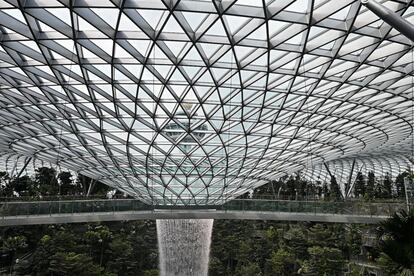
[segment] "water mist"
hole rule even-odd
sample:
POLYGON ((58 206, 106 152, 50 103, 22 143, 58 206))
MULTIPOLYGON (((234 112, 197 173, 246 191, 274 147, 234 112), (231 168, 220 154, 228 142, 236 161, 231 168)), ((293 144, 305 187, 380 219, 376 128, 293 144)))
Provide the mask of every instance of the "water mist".
POLYGON ((214 219, 166 219, 156 221, 157 227, 157 233, 159 250, 160 270, 161 276, 207 276, 208 272, 209 253, 210 249, 212 228, 214 219))

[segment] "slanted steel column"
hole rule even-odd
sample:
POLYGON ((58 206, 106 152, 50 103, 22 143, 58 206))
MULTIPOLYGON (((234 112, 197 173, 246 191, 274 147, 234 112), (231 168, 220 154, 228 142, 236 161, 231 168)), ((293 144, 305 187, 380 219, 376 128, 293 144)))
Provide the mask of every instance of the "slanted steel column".
POLYGON ((412 184, 409 178, 407 177, 405 177, 404 180, 404 187, 406 200, 406 204, 407 212, 410 212, 410 198, 412 198, 412 184), (410 197, 409 192, 411 195, 410 197), (410 190, 410 192, 409 191, 407 190, 410 190), (409 188, 410 185, 410 189, 409 188))
POLYGON ((329 168, 327 164, 325 162, 323 163, 328 173, 332 180, 333 176, 334 177, 329 168))
POLYGON ((363 162, 362 165, 359 170, 354 179, 348 192, 348 196, 349 198, 350 194, 354 188, 357 178, 359 173, 363 171, 362 170, 365 165, 363 162))
POLYGON ((361 0, 361 3, 374 13, 384 21, 397 30, 402 34, 408 38, 414 43, 414 25, 409 22, 402 17, 391 10, 373 0, 361 0))
POLYGON ((351 185, 353 173, 356 161, 355 157, 353 160, 353 161, 349 177, 345 190, 345 198, 349 197, 350 192, 351 188, 351 185))
MULTIPOLYGON (((14 175, 17 165, 18 162, 18 158, 16 158, 15 162, 11 171, 10 172, 10 177, 14 177, 14 175)), ((6 163, 7 165, 7 162, 6 163)))
POLYGON ((32 159, 32 157, 29 157, 26 161, 24 165, 18 174, 16 178, 19 178, 22 174, 23 172, 26 168, 32 159))
POLYGON ((86 196, 89 197, 94 187, 96 182, 95 180, 91 178, 88 189, 87 194, 86 196))

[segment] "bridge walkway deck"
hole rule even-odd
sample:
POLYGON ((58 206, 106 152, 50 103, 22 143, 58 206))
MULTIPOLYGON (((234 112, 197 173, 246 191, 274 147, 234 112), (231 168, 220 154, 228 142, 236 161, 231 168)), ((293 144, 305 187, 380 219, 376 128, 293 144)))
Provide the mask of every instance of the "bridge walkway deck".
POLYGON ((318 201, 259 200, 243 199, 233 200, 220 205, 192 206, 147 205, 135 199, 92 199, 90 200, 71 200, 4 202, 0 202, 0 226, 83 222, 132 220, 147 219, 184 219, 188 218, 237 219, 264 220, 297 221, 332 222, 343 223, 377 223, 389 217, 396 211, 406 207, 403 202, 383 202, 379 203, 356 201, 344 201, 340 202, 318 201))

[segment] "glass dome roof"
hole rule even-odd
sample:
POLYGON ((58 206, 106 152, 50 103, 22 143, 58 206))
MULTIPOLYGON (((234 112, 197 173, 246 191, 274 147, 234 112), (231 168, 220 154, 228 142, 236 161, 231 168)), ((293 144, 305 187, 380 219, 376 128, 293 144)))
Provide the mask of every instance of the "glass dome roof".
MULTIPOLYGON (((339 162, 345 166, 353 159, 376 160, 376 164, 391 164, 381 159, 391 156, 393 170, 400 168, 412 154, 413 96, 413 43, 381 20, 355 0, 330 1, 326 0, 241 0, 237 1, 165 0, 93 0, 0 0, 0 153, 4 156, 29 156, 85 174, 147 202, 163 199, 168 204, 211 204, 232 198, 282 175, 305 169, 320 168, 323 163, 339 162)), ((414 9, 411 1, 382 1, 385 6, 414 23, 414 9)))

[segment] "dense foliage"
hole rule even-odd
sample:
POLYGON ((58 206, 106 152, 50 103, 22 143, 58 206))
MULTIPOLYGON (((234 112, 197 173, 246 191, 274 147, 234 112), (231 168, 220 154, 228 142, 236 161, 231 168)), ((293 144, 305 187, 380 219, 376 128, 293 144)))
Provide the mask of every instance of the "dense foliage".
MULTIPOLYGON (((16 275, 145 275, 157 275, 158 256, 155 225, 154 221, 138 221, 133 222, 94 224, 76 224, 1 228, 3 259, 3 266, 8 270, 13 269, 16 275)), ((360 231, 362 226, 350 226, 335 224, 324 224, 302 223, 291 224, 260 221, 238 221, 216 220, 214 225, 210 264, 210 275, 246 275, 341 275, 346 270, 351 254, 360 254, 361 240, 360 234, 355 235, 352 229, 360 231)))
POLYGON ((346 269, 346 265, 353 247, 360 247, 360 240, 350 235, 346 225, 303 223, 290 224, 274 222, 222 221, 215 221, 210 266, 210 275, 321 275, 341 275, 346 269))
POLYGON ((82 224, 73 224, 61 225, 2 228, 3 255, 9 258, 3 258, 3 266, 11 262, 17 275, 86 275, 142 275, 150 273, 152 269, 157 269, 157 258, 156 233, 154 221, 139 221, 128 223, 82 224), (18 244, 9 247, 9 240, 20 239, 28 242, 25 247, 18 244), (15 256, 19 256, 17 264, 15 256), (9 252, 14 255, 7 254, 9 252))
POLYGON ((377 177, 372 171, 365 175, 360 172, 356 173, 355 178, 351 180, 351 183, 344 183, 344 189, 341 189, 339 184, 334 176, 330 179, 329 183, 317 181, 315 182, 308 181, 300 176, 300 174, 293 175, 269 182, 268 184, 255 189, 243 197, 268 197, 278 199, 299 200, 304 199, 317 200, 321 199, 330 200, 343 200, 345 192, 351 189, 347 198, 361 199, 369 201, 376 200, 406 198, 404 181, 410 180, 412 186, 413 176, 408 170, 396 176, 394 182, 390 174, 386 173, 384 177, 377 177))
POLYGON ((383 265, 386 271, 390 274, 396 274, 401 273, 401 275, 410 276, 414 275, 414 209, 409 213, 403 210, 395 214, 394 216, 382 223, 378 229, 378 234, 380 238, 379 246, 381 254, 379 260, 383 265))
MULTIPOLYGON (((375 238, 374 243, 366 243, 367 237, 371 237, 374 230, 373 226, 336 224, 306 223, 287 223, 263 221, 238 221, 216 220, 214 224, 210 262, 210 276, 229 275, 251 276, 268 275, 343 275, 346 271, 352 275, 364 275, 367 271, 361 268, 365 263, 394 275, 402 270, 407 271, 412 269, 413 226, 405 226, 394 218, 394 224, 384 224, 379 239, 375 238), (399 258, 397 248, 403 245, 406 258, 399 258), (399 239, 398 231, 408 233, 405 239, 399 239)), ((116 276, 140 275, 149 276, 158 275, 158 257, 155 221, 135 221, 129 222, 29 226, 23 227, 0 227, 0 257, 1 273, 10 273, 14 275, 97 275, 116 276)), ((0 192, 3 197, 28 197, 105 195, 109 188, 80 174, 76 179, 68 172, 57 173, 51 168, 39 168, 33 177, 24 176, 17 179, 9 178, 7 174, 0 173, 0 192)), ((310 197, 325 200, 344 200, 335 178, 329 183, 310 183, 296 175, 272 182, 256 190, 252 196, 267 196, 293 199, 310 197)), ((400 174, 394 182, 389 175, 379 181, 372 172, 367 177, 359 173, 356 177, 355 186, 351 196, 364 198, 368 200, 383 199, 391 199, 405 196, 404 179, 409 173, 400 174)))

